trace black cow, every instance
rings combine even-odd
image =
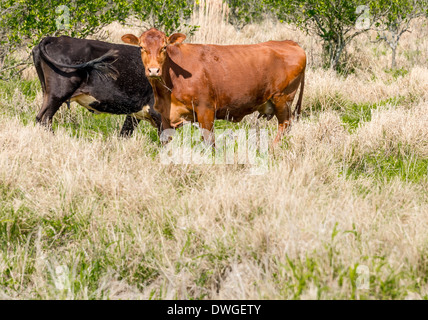
[[[160,131],[161,127],[161,116],[153,109],[154,97],[152,88],[145,75],[145,69],[142,63],[140,48],[126,45],[106,43],[101,41],[78,39],[65,36],[59,37],[46,37],[32,49],[34,63],[43,91],[43,105],[36,118],[37,122],[51,128],[53,116],[64,102],[75,101],[92,112],[99,113],[124,114],[128,115],[121,130],[121,135],[130,135],[141,120],[147,120]]]

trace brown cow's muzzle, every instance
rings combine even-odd
[[[147,68],[147,76],[150,77],[160,77],[161,75],[160,68],[159,68],[153,67],[155,68]]]

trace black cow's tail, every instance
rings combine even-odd
[[[46,51],[45,44],[47,37],[40,42],[38,46],[38,50],[46,60],[57,67],[61,67],[82,70],[94,70],[99,71],[100,75],[104,75],[109,76],[114,79],[117,79],[118,75],[118,70],[112,65],[117,59],[118,55],[118,51],[111,49],[105,54],[97,58],[81,64],[73,65],[66,64],[55,61]]]
[[[38,45],[36,45],[33,49],[32,51],[33,61],[35,67],[40,81],[43,93],[44,95],[46,92],[46,86],[44,74],[41,63],[41,59],[40,46]]]

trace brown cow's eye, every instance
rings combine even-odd
[[[163,47],[162,47],[161,51],[164,52],[165,52],[167,47],[165,46]]]
[[[140,48],[142,52],[145,52],[146,51],[145,48],[141,47]]]

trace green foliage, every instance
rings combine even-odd
[[[428,4],[426,0],[379,0],[372,3],[372,12],[379,15],[379,19],[376,23],[377,27],[384,25],[384,26],[391,27],[393,26],[400,27],[396,24],[405,23],[416,16],[420,16],[428,14]]]
[[[132,15],[133,14],[141,20],[146,21],[152,26],[162,30],[169,34],[175,31],[179,31],[184,27],[190,27],[190,33],[194,32],[197,28],[195,26],[191,26],[183,22],[183,20],[189,19],[192,13],[193,5],[193,1],[189,0],[135,0],[131,2]]]
[[[11,69],[19,64],[9,59],[10,54],[19,47],[25,45],[31,48],[39,42],[44,36],[53,36],[66,35],[79,38],[83,38],[98,31],[102,27],[114,21],[123,22],[130,16],[135,16],[140,19],[148,21],[150,25],[161,29],[167,32],[173,32],[183,27],[190,27],[190,34],[197,29],[182,22],[192,14],[193,1],[185,0],[152,1],[144,0],[94,0],[90,1],[76,0],[72,1],[56,0],[43,1],[39,0],[22,0],[18,1],[8,0],[1,0],[0,5],[0,74],[4,71]]]
[[[259,21],[268,14],[276,16],[280,22],[293,23],[303,30],[320,38],[323,45],[323,53],[324,67],[341,71],[345,62],[342,55],[353,38],[375,26],[383,30],[379,38],[387,41],[393,50],[392,67],[395,68],[395,52],[400,36],[409,29],[409,24],[411,20],[422,15],[428,15],[428,0],[381,0],[377,1],[357,0],[346,1],[338,0],[321,1],[313,0],[271,0],[253,1],[227,0],[230,10],[229,21],[239,29],[246,24]],[[385,35],[385,31],[389,31],[389,35]]]
[[[43,1],[37,0],[22,0],[18,2],[7,0],[1,2],[0,7],[1,20],[0,25],[6,34],[1,40],[0,44],[11,43],[19,45],[26,40],[30,40],[30,46],[35,45],[43,36],[64,34],[75,37],[83,38],[95,32],[101,27],[114,21],[124,22],[127,17],[134,15],[143,20],[149,20],[154,27],[161,28],[168,32],[179,30],[183,19],[188,19],[192,12],[193,2],[186,0],[175,0],[159,1],[137,0],[132,1],[120,0],[94,0],[90,1],[76,0],[72,1],[56,0]]]
[[[323,55],[325,67],[330,67],[336,70],[340,70],[340,60],[346,47],[354,37],[368,29],[366,26],[357,30],[355,27],[359,19],[363,18],[364,11],[358,11],[357,8],[362,5],[367,5],[368,1],[356,0],[349,1],[333,0],[328,1],[306,0],[267,0],[268,5],[271,7],[280,21],[284,21],[293,23],[307,32],[316,35],[321,38],[323,45]]]
[[[378,39],[386,42],[392,50],[391,68],[396,68],[396,52],[401,36],[410,30],[410,25],[411,21],[428,13],[428,0],[380,0],[378,1],[373,1],[372,6],[372,12],[376,14],[379,17],[375,24],[378,32]]]
[[[91,1],[75,0],[71,2],[62,0],[50,0],[46,1],[36,0],[23,0],[17,1],[5,0],[0,2],[0,79],[5,78],[5,71],[9,71],[7,75],[10,78],[10,72],[16,67],[23,64],[29,64],[29,62],[23,63],[21,62],[15,63],[8,58],[16,49],[24,45],[31,48],[39,42],[44,36],[52,36],[67,35],[80,38],[83,38],[95,32],[105,25],[115,21],[123,22],[129,13],[129,6],[127,0],[99,0]]]
[[[237,29],[241,29],[246,25],[252,23],[256,23],[261,21],[269,11],[267,1],[263,0],[252,0],[248,1],[238,0],[226,0],[230,10],[228,19],[231,24]]]
[[[129,15],[129,6],[127,1],[121,0],[101,0],[91,1],[75,0],[71,2],[62,0],[51,0],[47,1],[33,0],[22,0],[18,2],[12,1],[3,1],[1,5],[2,14],[1,27],[6,30],[6,34],[2,40],[2,45],[6,43],[16,46],[28,41],[29,46],[33,46],[43,37],[49,35],[66,35],[82,38],[94,32],[104,25],[114,21],[123,21]]]

